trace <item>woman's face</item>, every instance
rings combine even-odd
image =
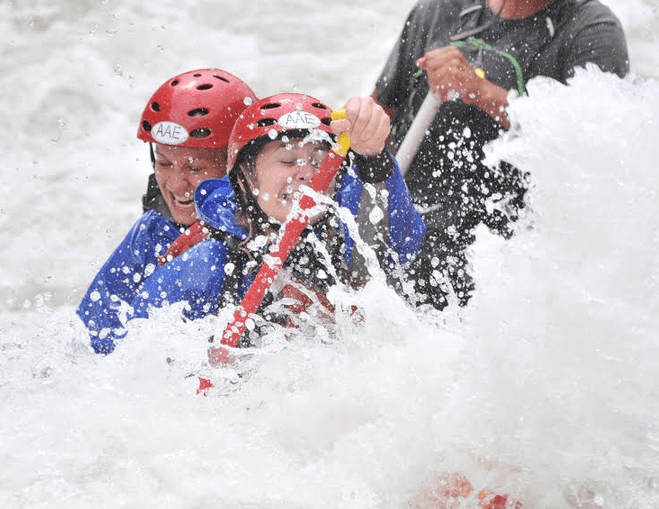
[[[226,173],[227,154],[226,148],[218,149],[179,147],[160,144],[155,145],[155,171],[156,179],[162,194],[175,222],[185,226],[189,226],[196,221],[196,213],[194,201],[194,189],[200,182],[209,178],[219,178]]]
[[[274,141],[267,144],[260,150],[255,159],[255,187],[252,191],[256,194],[258,203],[266,214],[280,222],[284,222],[291,210],[294,199],[301,185],[309,185],[315,175],[328,152],[327,145],[321,142],[305,142],[301,139],[292,139],[285,143],[281,141]]]

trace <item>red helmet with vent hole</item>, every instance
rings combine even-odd
[[[245,109],[239,117],[234,126],[229,142],[228,162],[227,167],[229,171],[234,167],[241,151],[251,142],[262,138],[277,139],[281,133],[291,131],[304,135],[314,130],[319,130],[334,136],[329,126],[331,119],[331,109],[319,100],[307,95],[296,93],[282,93],[259,100]]]
[[[256,101],[256,96],[249,86],[231,73],[219,69],[201,69],[183,73],[168,80],[152,95],[142,114],[137,137],[144,141],[195,148],[221,148],[227,146],[234,123],[244,109]]]

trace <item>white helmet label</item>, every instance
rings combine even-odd
[[[189,135],[184,127],[174,122],[167,121],[163,121],[156,124],[151,131],[151,135],[156,142],[169,145],[178,145],[188,140]]]
[[[278,121],[278,124],[287,129],[310,129],[318,127],[321,123],[320,119],[311,113],[303,111],[295,111],[297,112],[288,113],[280,117]]]

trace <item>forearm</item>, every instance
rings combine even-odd
[[[509,120],[506,109],[509,105],[508,100],[508,90],[483,79],[483,85],[477,93],[470,93],[459,96],[464,103],[475,106],[484,111],[500,124],[504,130],[508,130],[510,126]]]
[[[396,163],[396,170],[386,179],[386,188],[388,193],[387,200],[388,207],[387,214],[388,236],[388,246],[398,254],[401,261],[405,262],[417,253],[420,248],[426,233],[426,227],[420,215],[415,208],[410,194],[399,168]]]
[[[131,242],[130,233],[106,262],[95,277],[80,303],[76,312],[89,332],[92,347],[96,353],[110,354],[114,348],[114,340],[122,338],[126,334],[124,329],[128,312],[128,303],[132,300],[138,289],[138,279],[133,279],[137,275],[143,275],[145,263],[141,256],[142,250],[136,248]],[[136,251],[139,256],[133,256]]]

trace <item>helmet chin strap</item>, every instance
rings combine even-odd
[[[155,166],[156,162],[154,149],[153,147],[153,143],[149,142],[150,158],[152,166],[152,168],[155,172]]]

